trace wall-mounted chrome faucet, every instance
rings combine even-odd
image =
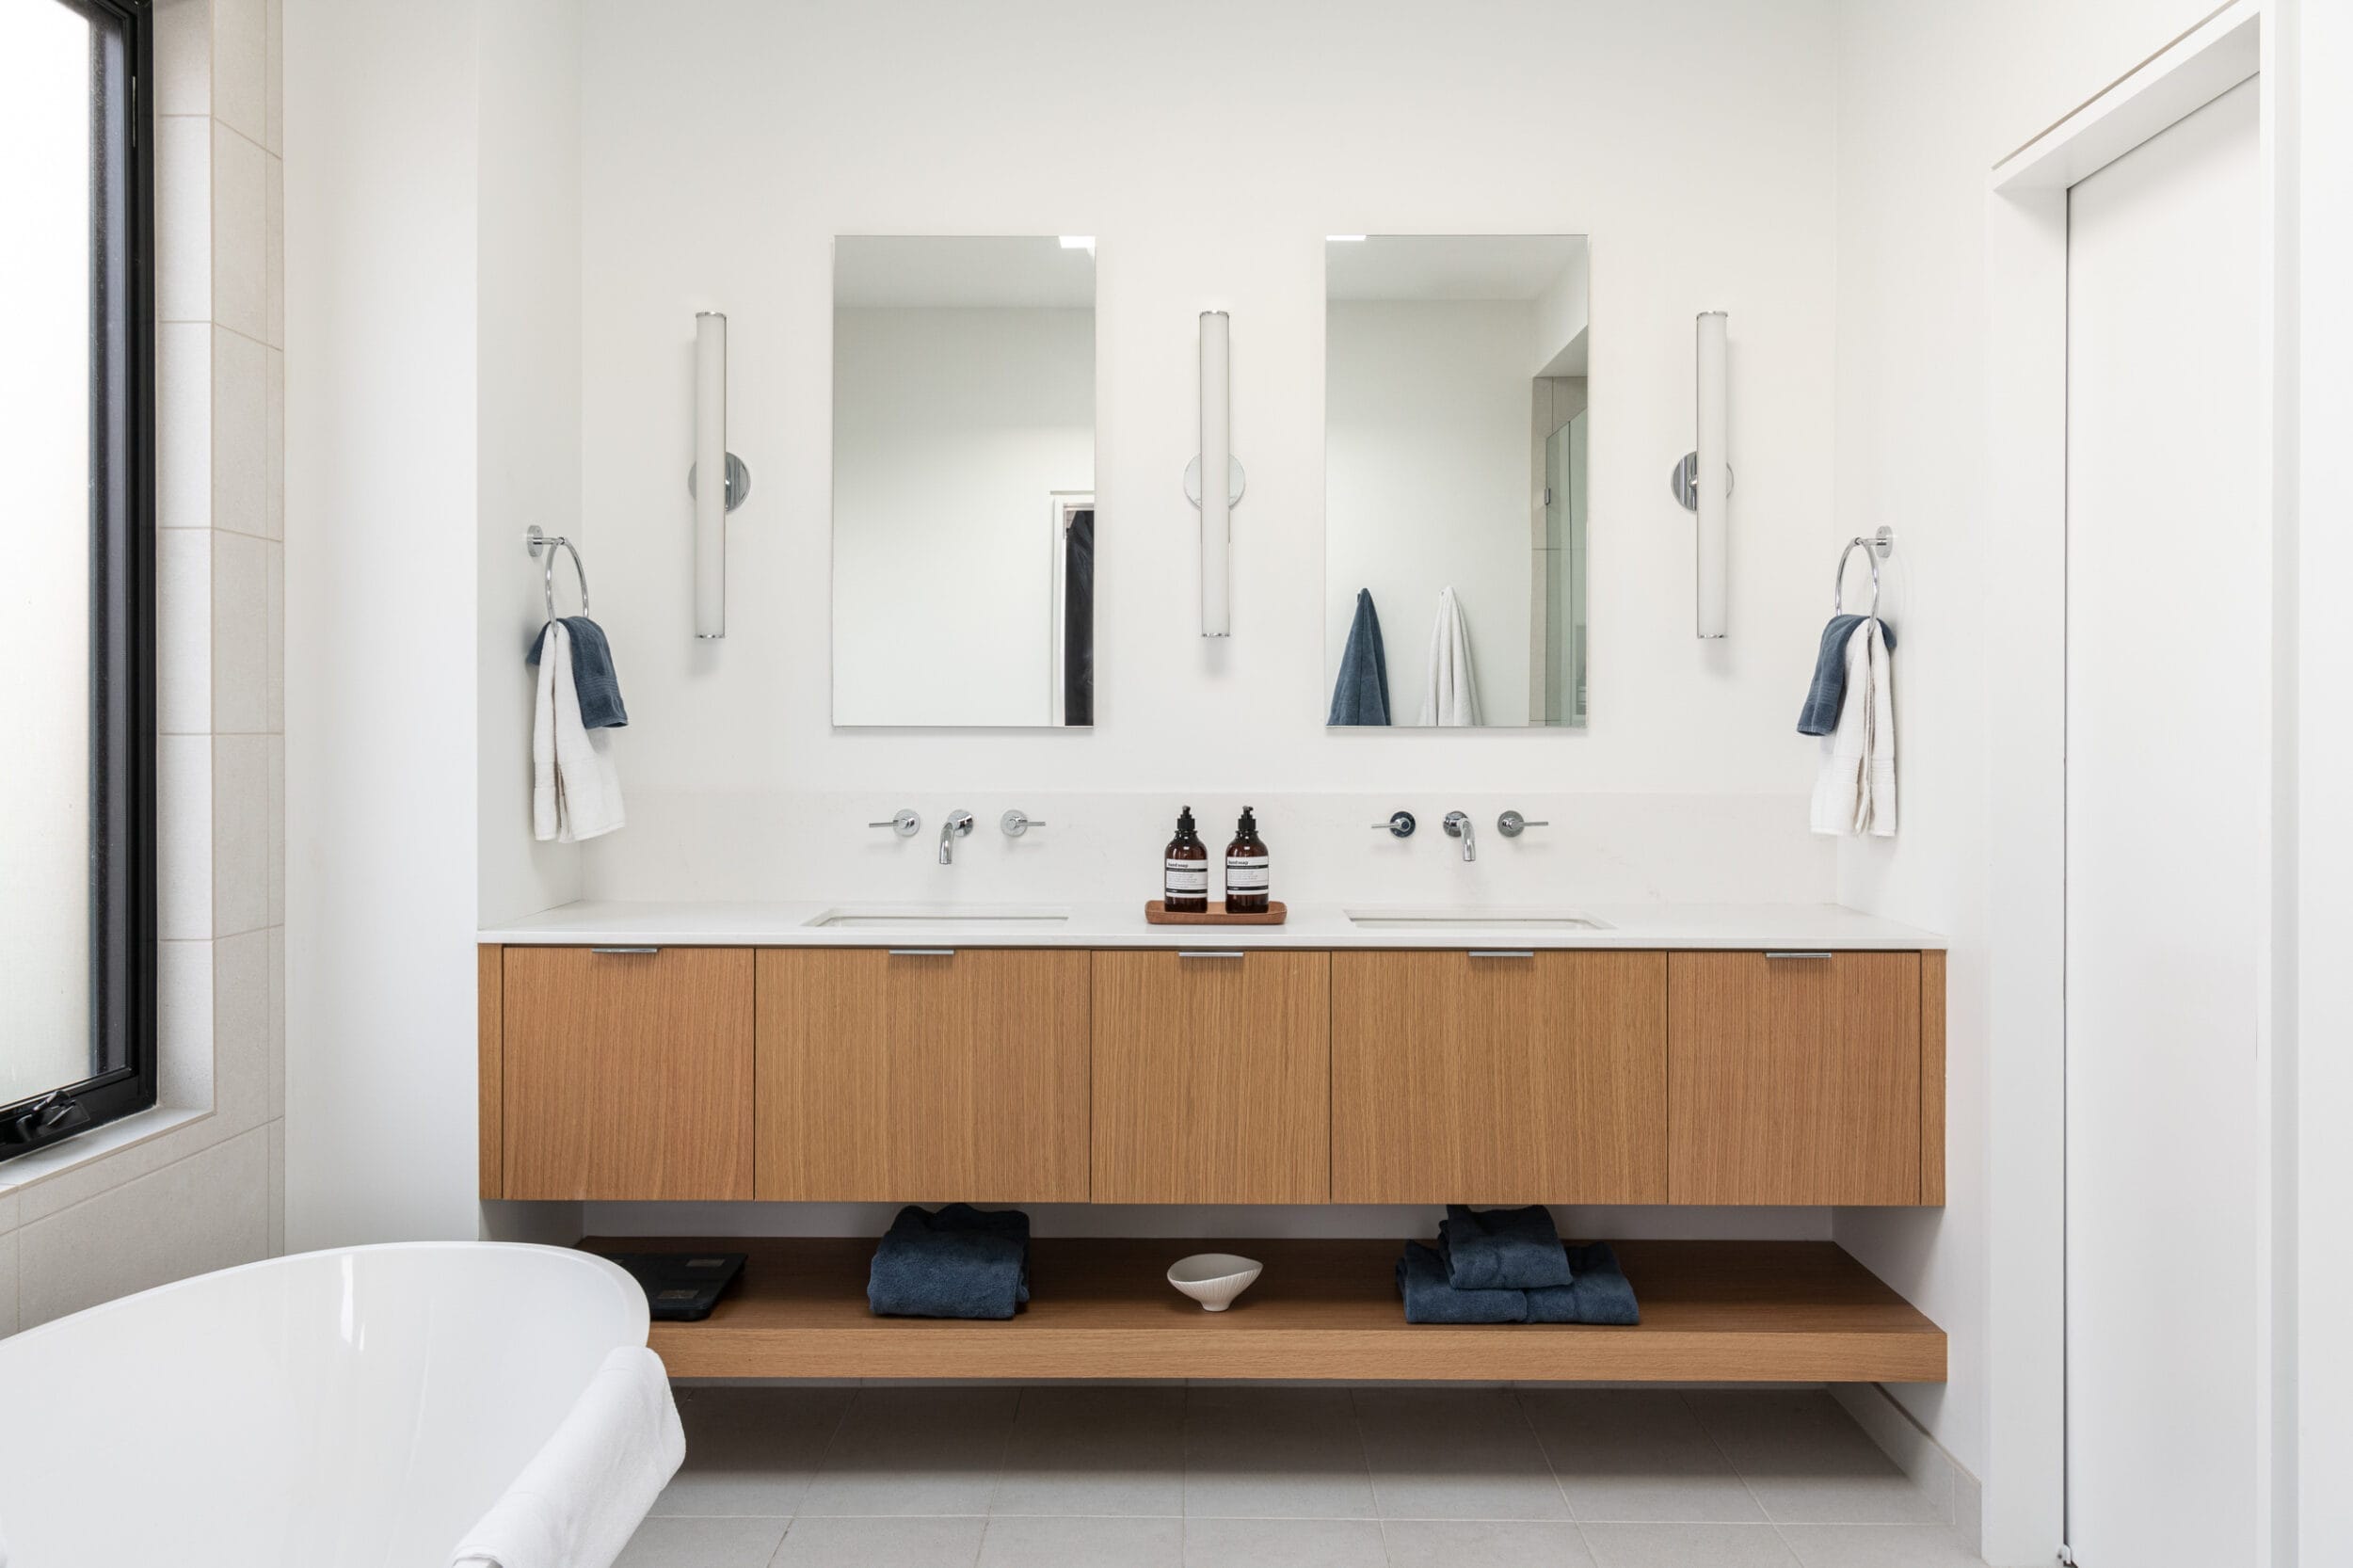
[[[972,830],[974,820],[969,810],[958,809],[949,813],[942,824],[938,849],[938,862],[942,865],[952,864],[952,847],[954,839],[968,835]]]
[[[1507,809],[1500,814],[1497,824],[1497,831],[1506,838],[1517,838],[1529,827],[1545,827],[1550,825],[1548,821],[1526,819],[1523,814],[1515,809]]]
[[[1443,827],[1446,834],[1462,841],[1462,858],[1466,862],[1476,861],[1475,829],[1471,819],[1465,811],[1449,811],[1443,820]]]
[[[917,812],[909,808],[901,808],[889,820],[868,823],[870,828],[890,827],[898,837],[904,838],[912,837],[920,830],[920,819]]]
[[[1041,827],[1048,824],[1042,820],[1031,818],[1018,808],[1009,808],[1000,816],[1000,831],[1009,838],[1022,837],[1031,827]]]

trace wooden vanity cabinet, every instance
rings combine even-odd
[[[1330,956],[1327,952],[1208,951],[1103,951],[1093,954],[1093,1199],[1097,1202],[1318,1204],[1330,1197]]]
[[[1348,1203],[1663,1203],[1668,1201],[1667,957],[1663,952],[1554,952],[1503,953],[1381,951],[1335,952],[1332,957],[1333,1201]]]
[[[609,1200],[729,1200],[753,1196],[753,953],[747,949],[688,948],[597,950],[584,947],[509,946],[484,950],[485,1147],[485,1195],[518,1199]]]
[[[1754,952],[1678,952],[1669,959],[1670,1006],[1672,1201],[1680,1204],[1901,1205],[1942,1202],[1943,953],[1926,954],[1935,1013],[1929,1032],[1923,1031],[1924,955],[1918,952],[1774,953]],[[1933,1112],[1923,1101],[1924,1080],[1933,1076]]]
[[[759,1085],[756,1195],[762,1200],[1017,1203],[1087,1200],[1089,1196],[1090,953],[1060,950],[764,949],[758,958],[757,1055]]]

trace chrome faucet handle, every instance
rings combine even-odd
[[[1375,830],[1385,830],[1398,839],[1409,838],[1415,833],[1417,824],[1412,813],[1402,810],[1393,812],[1386,822],[1369,824]]]
[[[943,865],[952,864],[952,840],[970,834],[974,820],[969,810],[958,809],[951,812],[943,822],[938,849],[938,862]]]
[[[1528,828],[1550,826],[1549,821],[1526,819],[1518,810],[1508,809],[1501,813],[1497,822],[1497,831],[1506,838],[1517,838]]]
[[[1449,812],[1444,819],[1442,825],[1447,835],[1462,840],[1464,860],[1467,862],[1476,860],[1475,833],[1472,819],[1465,812],[1457,810]]]
[[[889,827],[901,838],[912,837],[920,829],[920,819],[914,810],[903,808],[895,813],[891,819],[866,824],[871,828]]]
[[[1044,820],[1031,818],[1017,808],[1009,808],[1000,818],[1000,827],[1004,835],[1011,838],[1019,838],[1030,828],[1048,825]]]

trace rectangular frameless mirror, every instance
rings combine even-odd
[[[1586,723],[1585,568],[1589,244],[1583,236],[1335,236],[1327,241],[1326,723],[1333,726],[1580,728]]]
[[[1090,237],[842,237],[836,240],[832,599],[832,722],[838,726],[1085,727],[1094,721],[1094,241]]]

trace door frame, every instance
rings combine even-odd
[[[2066,579],[2067,496],[2068,188],[2253,76],[2260,79],[2264,425],[2270,451],[2261,477],[2270,531],[2275,631],[2268,733],[2273,809],[2265,833],[2271,888],[2257,1024],[2258,1141],[2271,1169],[2259,1187],[2257,1400],[2258,1562],[2279,1562],[2274,1541],[2293,1543],[2293,1246],[2274,1235],[2274,1216],[2294,1214],[2292,1119],[2295,845],[2293,787],[2296,520],[2293,430],[2295,303],[2292,245],[2282,241],[2282,215],[2294,202],[2280,153],[2283,87],[2278,0],[2232,0],[1993,168],[1986,209],[1988,572],[2020,634],[1988,639],[1987,680],[2006,732],[1988,751],[1989,1095],[1987,1352],[1990,1379],[1983,1533],[1989,1561],[2046,1561],[2065,1542],[2066,1418],[2065,1214],[2065,1123]]]

